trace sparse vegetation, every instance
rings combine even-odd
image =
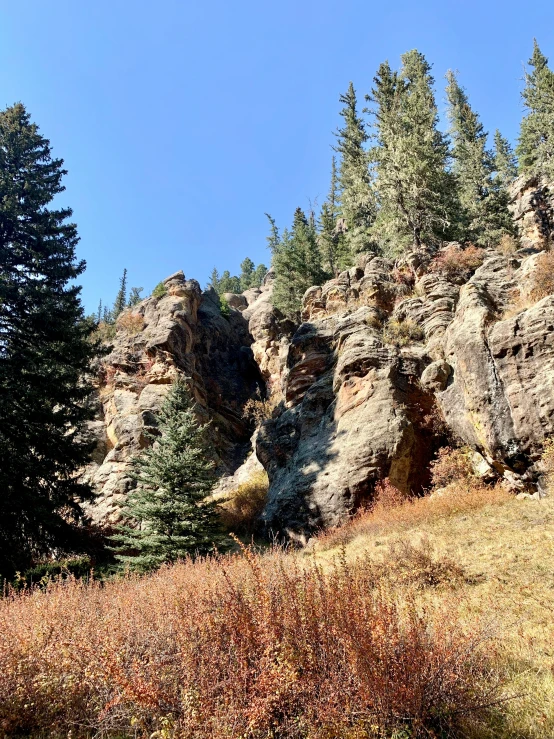
[[[554,293],[554,251],[550,250],[541,253],[538,257],[532,277],[532,286],[529,295],[533,302],[537,302],[545,297]]]
[[[464,249],[456,245],[452,245],[444,249],[438,256],[433,259],[429,268],[431,272],[435,272],[453,282],[465,282],[478,267],[482,264],[484,257],[484,250],[473,245],[470,245]]]
[[[120,329],[131,335],[136,335],[142,331],[144,327],[144,320],[143,316],[126,308],[117,318],[116,325],[117,329]]]
[[[400,320],[392,318],[389,319],[384,328],[383,334],[385,342],[402,346],[421,341],[424,339],[424,331],[416,322],[411,319]]]

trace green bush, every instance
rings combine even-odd
[[[221,296],[220,299],[220,312],[223,317],[228,319],[230,317],[231,313],[231,309],[228,302],[225,297]]]
[[[152,297],[160,298],[166,295],[167,293],[167,288],[163,282],[159,282],[156,286],[152,292]]]
[[[402,321],[395,319],[390,319],[387,323],[384,330],[384,340],[388,343],[396,344],[401,346],[405,346],[412,343],[424,340],[424,333],[421,327],[415,321],[408,319]]]

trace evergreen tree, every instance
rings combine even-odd
[[[279,245],[281,240],[278,229],[275,220],[269,213],[264,213],[269,221],[270,225],[270,235],[267,237],[268,247],[273,255],[274,254]]]
[[[215,291],[219,293],[219,289],[220,277],[219,273],[216,267],[214,267],[211,273],[210,278],[208,285],[212,287]]]
[[[96,322],[99,323],[101,322],[103,314],[102,305],[102,300],[100,299],[97,311],[96,318]]]
[[[507,139],[503,137],[497,128],[494,138],[494,167],[496,175],[500,182],[502,187],[506,189],[510,186],[517,176],[517,160],[513,152],[512,148]]]
[[[122,275],[120,279],[120,287],[117,294],[112,311],[112,319],[114,322],[125,308],[127,300],[127,269],[125,268]]]
[[[302,298],[305,292],[310,286],[322,284],[328,276],[323,269],[314,224],[310,222],[301,208],[296,208],[291,232],[285,231],[273,255],[273,266],[276,274],[272,299],[274,305],[286,315],[293,317],[297,315],[301,308]]]
[[[111,310],[106,306],[104,306],[102,319],[104,323],[109,324],[113,323],[114,321],[113,315]]]
[[[447,170],[449,155],[448,139],[438,130],[438,116],[433,89],[434,81],[430,73],[431,68],[423,55],[415,49],[402,55],[402,67],[399,73],[393,72],[387,62],[380,65],[371,95],[366,98],[372,105],[370,112],[374,116],[373,129],[374,146],[370,154],[376,170],[376,188],[379,194],[380,212],[374,228],[375,237],[388,253],[398,253],[410,245],[417,247],[424,243],[433,243],[449,237],[455,206],[452,177]]]
[[[119,532],[113,538],[116,545],[117,559],[132,569],[147,571],[190,555],[211,553],[224,543],[220,530],[215,503],[205,502],[215,483],[212,462],[207,458],[203,430],[195,419],[185,381],[180,378],[171,388],[158,416],[158,435],[149,437],[154,444],[134,459],[134,471],[137,487],[127,498],[123,513],[136,528],[128,524],[119,526]]]
[[[49,141],[41,135],[21,103],[0,112],[0,564],[0,573],[9,576],[55,547],[74,547],[74,526],[82,517],[79,501],[91,499],[91,490],[77,479],[76,471],[88,461],[91,447],[83,432],[85,422],[91,415],[87,402],[92,390],[88,377],[91,361],[100,349],[90,338],[95,325],[85,320],[75,279],[86,269],[84,261],[76,261],[77,229],[69,220],[72,214],[70,208],[52,207],[53,200],[63,192],[63,160],[53,158]]]
[[[554,178],[554,73],[548,66],[548,60],[542,53],[535,39],[533,53],[528,63],[532,69],[525,74],[525,86],[522,95],[527,114],[521,122],[519,142],[516,152],[518,156],[520,172],[527,175],[545,176],[549,178]]]
[[[366,251],[372,247],[371,228],[376,213],[374,193],[372,189],[367,153],[363,147],[368,138],[363,121],[358,113],[356,93],[351,82],[348,91],[338,99],[345,106],[340,112],[345,125],[336,132],[337,142],[335,149],[340,155],[340,164],[338,176],[339,190],[339,213],[344,220],[345,230],[344,241],[352,256],[360,252]]]
[[[261,286],[268,271],[267,267],[261,262],[256,268],[254,274],[253,285],[251,286],[257,287]]]
[[[241,273],[239,278],[240,284],[240,288],[241,292],[246,290],[253,286],[255,278],[255,264],[251,259],[247,257],[243,261],[240,266],[241,268]]]
[[[329,275],[335,275],[353,264],[353,257],[346,242],[344,233],[338,222],[338,205],[339,201],[338,186],[338,179],[335,156],[332,160],[331,179],[329,192],[326,202],[323,203],[319,218],[319,227],[318,238],[321,254],[323,267]]]
[[[225,270],[223,273],[219,282],[219,286],[218,293],[221,295],[225,293],[234,293],[236,294],[241,292],[241,288],[240,281],[239,277],[231,275],[229,270]]]
[[[131,308],[135,306],[140,303],[142,299],[141,294],[145,288],[141,287],[132,287],[130,291],[129,301],[128,299],[127,307]]]
[[[493,176],[495,169],[494,155],[487,148],[487,135],[478,116],[471,107],[465,92],[458,82],[454,73],[450,70],[447,74],[447,95],[453,145],[453,170],[456,176],[457,188],[461,209],[459,228],[461,240],[468,240],[483,246],[495,245],[504,233],[513,233],[513,222],[508,209],[508,195],[500,179]]]

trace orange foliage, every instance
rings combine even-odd
[[[410,737],[436,736],[474,715],[497,697],[497,682],[488,667],[481,632],[474,622],[467,629],[453,604],[431,615],[420,611],[408,595],[401,602],[376,585],[364,560],[351,564],[339,560],[328,572],[276,550],[261,557],[246,549],[240,554],[209,560],[186,561],[145,578],[131,577],[102,584],[86,584],[70,579],[27,594],[10,593],[0,601],[0,730],[3,735],[62,736],[141,736],[202,738],[237,737],[260,739],[267,737],[314,738],[387,736],[404,729]]]
[[[540,253],[532,277],[532,287],[530,293],[531,300],[537,302],[545,297],[554,293],[554,251],[548,251]]]
[[[477,268],[482,264],[484,257],[484,250],[472,245],[467,246],[464,250],[458,246],[451,246],[446,248],[436,257],[432,261],[429,270],[433,272],[439,273],[447,279],[456,282],[461,280],[466,281]]]

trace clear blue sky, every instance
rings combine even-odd
[[[55,0],[28,3],[0,0],[0,104],[22,101],[69,170],[63,200],[73,208],[80,235],[79,254],[89,265],[82,279],[86,310],[94,311],[99,299],[113,301],[123,267],[128,267],[130,285],[143,286],[148,293],[159,280],[180,268],[205,285],[213,265],[236,272],[245,255],[268,264],[266,210],[283,226],[290,222],[296,205],[307,207],[310,198],[322,202],[327,188],[334,128],[338,125],[338,97],[352,79],[361,99],[369,89],[378,64],[385,59],[397,67],[401,52],[418,47],[433,65],[440,108],[444,108],[443,76],[448,68],[455,68],[489,131],[498,127],[514,141],[521,116],[520,92],[523,63],[531,54],[533,36],[554,62],[554,2],[528,8],[510,0],[443,0],[379,3],[366,0],[233,0],[133,0]]]

